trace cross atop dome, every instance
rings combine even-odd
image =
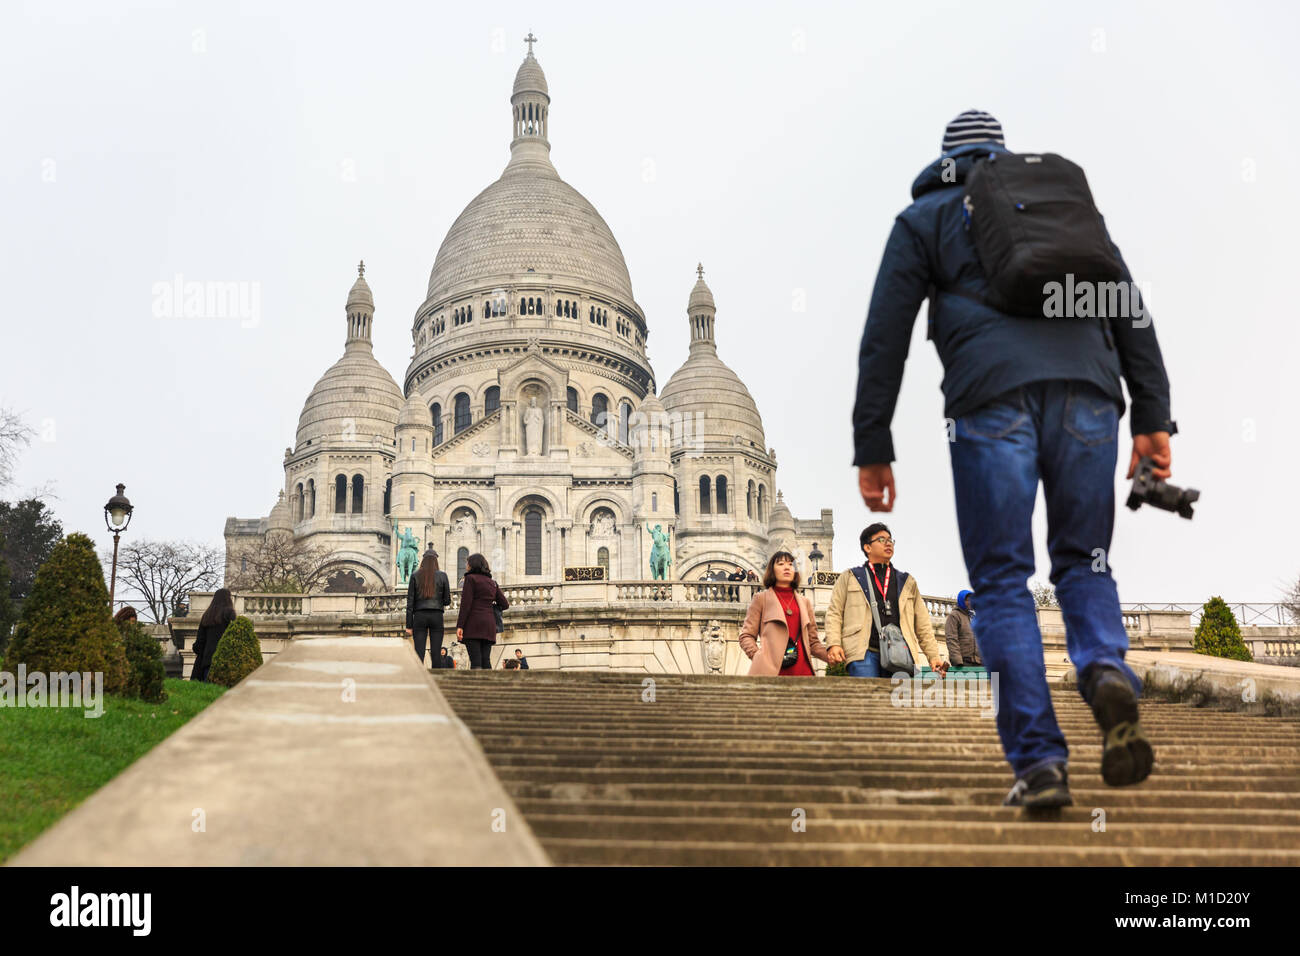
[[[358,277],[364,277],[365,268],[364,264],[364,260],[360,260],[358,267]]]
[[[698,278],[702,280],[703,276],[703,271],[702,262],[697,265],[697,274]]]
[[[531,31],[524,39],[528,44],[528,56],[533,56],[533,51],[532,47],[533,43],[538,42],[538,38],[535,37]]]

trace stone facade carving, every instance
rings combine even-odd
[[[707,626],[702,625],[702,648],[705,667],[708,673],[722,674],[725,665],[726,651],[726,642],[722,637],[722,626],[719,620],[713,619],[708,621]]]

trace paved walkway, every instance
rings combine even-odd
[[[316,638],[302,637],[79,806],[10,862],[18,865],[544,865],[548,858],[492,771],[479,746],[404,642],[382,638]]]

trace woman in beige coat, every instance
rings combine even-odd
[[[827,651],[819,639],[812,603],[798,592],[800,577],[790,551],[778,551],[771,556],[763,577],[764,588],[755,595],[751,602],[739,636],[740,647],[751,660],[750,676],[814,676],[813,657],[827,662]]]

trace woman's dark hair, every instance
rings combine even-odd
[[[889,528],[883,523],[877,522],[866,527],[862,532],[860,536],[860,548],[865,549],[869,541],[880,532],[883,531],[892,535]]]
[[[801,584],[801,577],[795,557],[791,552],[784,550],[779,550],[770,557],[763,576],[762,583],[764,588],[773,588],[776,584],[775,562],[783,558],[790,560],[795,567],[793,579],[791,583],[791,588],[798,589]]]
[[[434,598],[436,589],[436,577],[439,571],[439,567],[436,555],[431,551],[425,553],[420,566],[416,573],[417,593],[421,599]]]
[[[478,573],[490,576],[490,569],[486,558],[480,553],[475,553],[468,556],[466,564],[466,573]]]
[[[228,625],[237,617],[231,592],[228,588],[221,588],[214,593],[211,603],[200,619],[200,626]]]
[[[114,616],[114,621],[120,626],[127,622],[138,620],[137,612],[134,607],[128,605],[120,609]]]

